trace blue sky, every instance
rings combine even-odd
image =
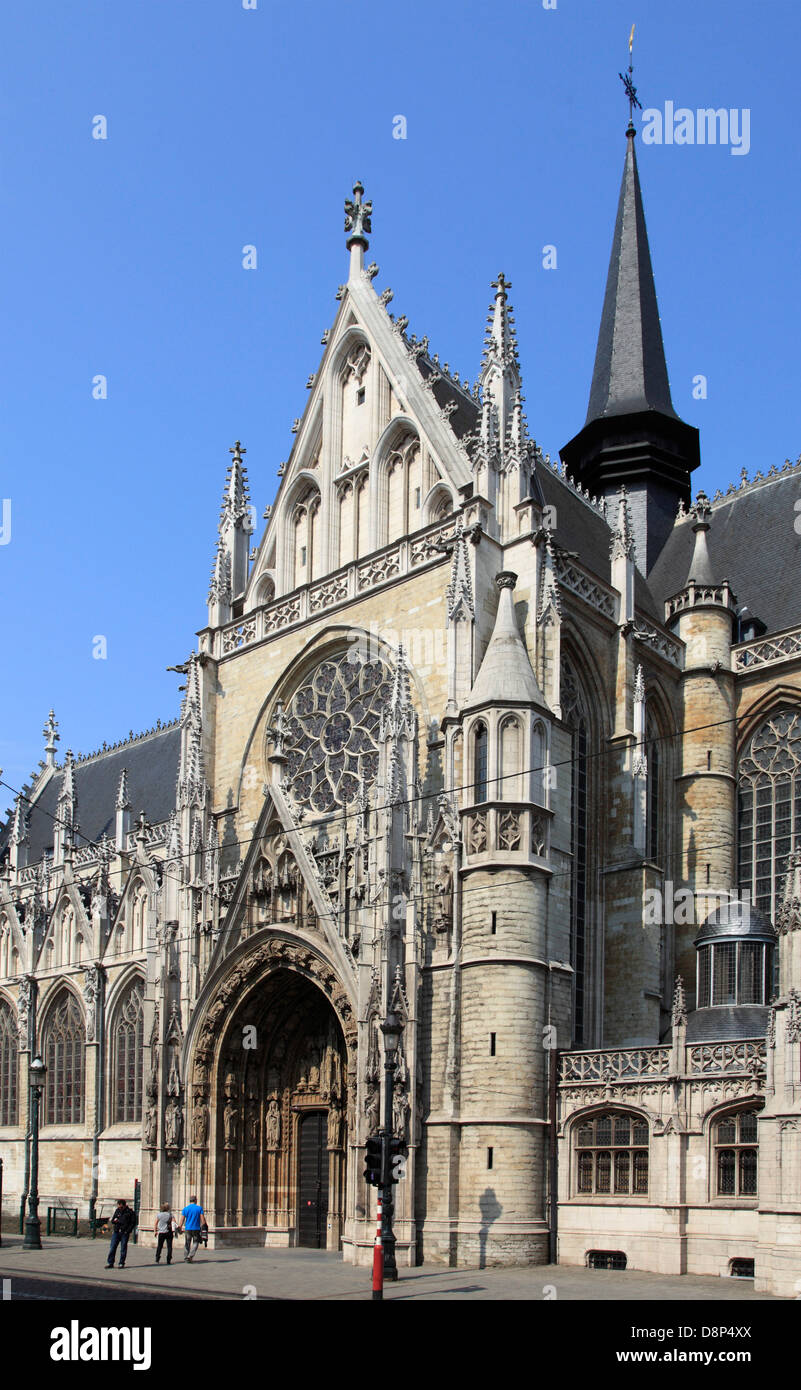
[[[702,467],[695,481],[709,490],[799,454],[799,204],[801,8],[796,1],[560,0],[549,10],[538,0],[405,0],[403,6],[261,1],[247,11],[238,0],[39,0],[6,10],[2,85],[2,285],[0,498],[11,498],[11,538],[0,550],[5,659],[0,697],[0,759],[4,780],[17,788],[43,755],[41,729],[51,704],[60,722],[61,750],[89,751],[178,712],[177,679],[164,668],[185,658],[201,628],[229,445],[242,439],[258,513],[274,498],[277,465],[290,453],[292,419],[301,413],[348,264],[342,229],[342,202],[358,176],[375,206],[370,254],[382,268],[374,286],[394,289],[393,307],[462,375],[477,375],[491,279],[502,269],[512,282],[530,431],[553,456],[584,421],[623,159],[627,110],[618,78],[635,20],[635,79],[644,106],[750,110],[750,151],[739,158],[727,146],[641,145],[638,152],[674,405],[701,433]],[[245,244],[257,246],[258,270],[241,268]],[[93,400],[92,379],[107,376],[108,399]],[[707,400],[691,397],[696,374],[708,377]],[[107,117],[108,139],[92,139],[94,116]],[[542,268],[544,245],[557,247],[557,269]],[[392,138],[396,115],[406,116],[407,139]],[[97,635],[107,639],[107,659],[92,658]]]

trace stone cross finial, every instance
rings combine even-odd
[[[368,244],[365,234],[371,232],[372,201],[362,202],[364,187],[358,179],[353,186],[353,199],[345,199],[345,225],[344,230],[350,234],[346,243],[349,248],[353,242],[360,241],[366,248]]]
[[[512,283],[506,279],[505,275],[502,272],[498,274],[497,279],[491,282],[491,286],[498,291],[497,297],[505,297],[507,291],[512,288]]]
[[[240,441],[236,440],[233,448],[229,448],[228,452],[233,455],[235,461],[241,461],[243,455],[247,453],[247,449],[242,447]]]

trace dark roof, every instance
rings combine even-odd
[[[720,938],[754,938],[759,940],[774,941],[776,934],[770,920],[760,911],[747,902],[737,899],[725,902],[711,913],[700,927],[694,944],[697,945]]]
[[[75,842],[78,848],[101,838],[104,832],[113,838],[116,812],[115,803],[122,768],[127,768],[132,820],[143,810],[149,822],[155,824],[168,819],[175,805],[180,749],[180,728],[177,723],[74,764],[74,774],[79,832]],[[38,862],[45,850],[52,848],[54,819],[63,782],[63,768],[54,775],[29,807],[29,843],[27,854],[29,864]],[[4,850],[11,823],[10,816],[0,842],[0,853]]]
[[[713,504],[708,545],[716,581],[728,579],[740,605],[747,605],[752,614],[766,624],[769,633],[798,625],[801,620],[798,593],[798,575],[801,570],[801,538],[794,526],[794,504],[799,495],[800,471],[796,467],[772,478],[747,487]],[[660,604],[685,587],[693,551],[692,520],[677,522],[648,577],[651,592]]]
[[[576,552],[578,562],[607,584],[611,582],[610,545],[611,531],[606,519],[578,496],[572,487],[547,465],[539,464],[535,473],[540,483],[545,503],[555,508],[556,518],[554,537],[561,549]],[[664,613],[655,604],[646,580],[639,570],[635,568],[635,604],[640,611],[660,622],[664,622]]]
[[[686,1037],[688,1042],[707,1041],[711,1042],[761,1038],[766,1034],[769,1010],[765,1005],[738,1005],[734,1006],[716,1006],[693,1011],[688,1016]]]
[[[675,417],[671,398],[634,145],[634,133],[632,128],[627,138],[627,147],[588,407],[587,422],[604,417],[653,410]]]

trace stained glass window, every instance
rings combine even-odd
[[[758,1145],[757,1140],[757,1110],[748,1110],[726,1116],[715,1124],[713,1134],[713,1143],[715,1152],[716,1196],[748,1197],[757,1196]]]
[[[48,1019],[45,1037],[45,1052],[47,1069],[45,1099],[45,1124],[82,1123],[84,1116],[84,1053],[85,1033],[83,1016],[77,1001],[71,993],[65,991]]]
[[[5,1003],[0,1003],[0,1124],[11,1125],[17,1124],[18,1037],[15,1017],[10,1006]]]
[[[648,1195],[648,1126],[646,1121],[626,1114],[607,1112],[581,1124],[577,1131],[577,1191],[581,1194],[608,1195]]]
[[[143,1029],[143,988],[141,980],[136,980],[129,989],[117,1013],[113,1036],[114,1064],[113,1122],[139,1122],[142,1117]]]
[[[388,666],[380,659],[364,661],[351,651],[322,662],[295,692],[288,704],[285,743],[290,794],[295,802],[320,815],[350,805],[359,793],[360,781],[366,791],[374,783],[378,770],[380,713],[390,700],[392,676]]]
[[[739,888],[750,891],[753,904],[772,919],[780,903],[789,852],[801,844],[801,712],[787,707],[771,715],[755,732],[743,750],[738,769],[739,796],[738,819],[739,856]]]

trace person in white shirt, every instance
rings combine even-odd
[[[172,1254],[174,1230],[177,1223],[175,1217],[171,1211],[169,1203],[163,1203],[158,1214],[154,1227],[154,1233],[157,1237],[157,1246],[155,1262],[159,1263],[163,1246],[166,1242],[167,1255],[166,1264],[172,1264]]]

